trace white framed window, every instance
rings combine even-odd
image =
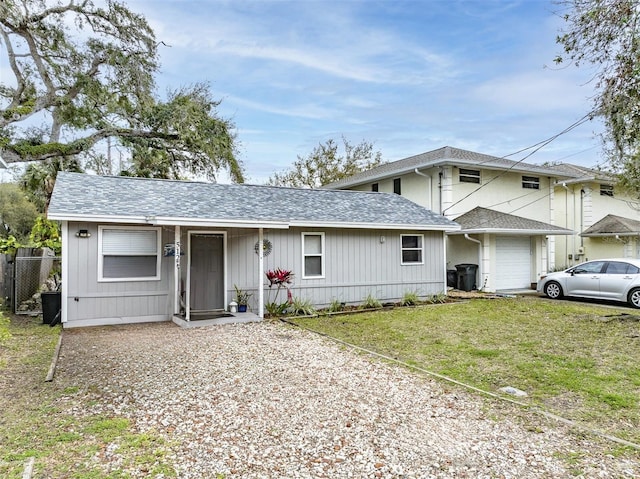
[[[324,262],[325,240],[324,233],[320,232],[302,232],[303,275],[303,279],[321,278],[325,277]]]
[[[459,181],[462,182],[473,183],[480,184],[480,170],[478,170],[459,168]]]
[[[403,234],[401,237],[401,264],[404,265],[423,264],[423,255],[424,235],[420,234]]]
[[[540,187],[540,181],[539,177],[526,176],[522,176],[522,187],[526,189],[539,189]]]
[[[98,226],[98,252],[99,256],[98,271],[98,281],[104,282],[161,280],[161,227],[109,226]]]

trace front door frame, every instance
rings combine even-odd
[[[218,236],[222,235],[223,239],[223,304],[226,310],[227,300],[227,231],[201,230],[188,230],[187,247],[187,276],[185,296],[185,320],[190,321],[191,304],[191,272],[192,252],[191,243],[192,235],[205,235]]]

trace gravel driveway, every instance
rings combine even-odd
[[[76,414],[117,414],[129,418],[137,432],[153,430],[170,440],[172,460],[180,478],[428,478],[432,477],[509,478],[571,477],[577,469],[586,477],[640,477],[639,463],[603,454],[594,437],[573,435],[533,414],[527,420],[514,406],[483,398],[466,391],[369,358],[313,334],[278,323],[267,322],[183,330],[171,323],[66,330],[55,381],[80,387],[84,394],[95,397],[95,406]],[[131,471],[134,477],[144,475],[139,471]]]

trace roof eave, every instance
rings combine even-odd
[[[337,228],[362,229],[376,229],[399,230],[441,231],[449,232],[450,231],[455,231],[460,229],[460,225],[417,224],[395,223],[369,223],[347,222],[327,222],[305,221],[298,221],[294,220],[289,223],[291,227],[314,227]]]
[[[584,237],[619,237],[636,236],[640,236],[640,232],[621,232],[617,233],[580,233],[579,236]]]
[[[326,189],[338,189],[355,186],[403,175],[422,169],[438,167],[447,165],[456,166],[472,166],[495,171],[510,171],[522,173],[529,173],[547,176],[557,178],[575,178],[575,175],[564,173],[558,171],[536,168],[523,168],[516,165],[509,167],[488,163],[479,163],[473,160],[455,159],[441,159],[405,168],[401,168],[384,173],[371,175],[364,178],[342,180],[339,184],[332,186],[331,184],[320,187]]]
[[[448,233],[451,234],[496,234],[519,235],[529,235],[527,236],[536,235],[571,235],[576,232],[569,230],[548,230],[526,229],[489,228],[471,228],[469,229],[462,229],[458,232]]]
[[[396,223],[391,224],[381,223],[335,222],[305,221],[276,221],[254,220],[242,220],[207,218],[198,219],[194,218],[147,216],[121,216],[50,213],[47,217],[52,220],[63,221],[75,221],[109,223],[144,224],[158,226],[185,226],[231,228],[253,228],[286,229],[293,227],[338,228],[361,229],[417,230],[422,231],[454,231],[460,229],[459,225],[416,224]]]

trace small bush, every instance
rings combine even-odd
[[[345,303],[342,302],[337,299],[333,299],[327,309],[327,312],[331,312],[330,313],[343,311],[345,308]]]
[[[447,297],[445,294],[441,293],[440,294],[436,294],[431,296],[428,298],[427,302],[434,304],[442,304],[447,302]]]
[[[370,293],[369,293],[367,297],[364,300],[364,301],[361,306],[362,309],[373,309],[380,308],[382,307],[382,303],[375,297]]]
[[[401,300],[401,305],[404,306],[413,306],[419,303],[419,297],[417,291],[408,291],[403,294],[403,296]]]
[[[296,315],[306,315],[308,316],[316,314],[316,309],[313,305],[310,300],[304,300],[300,298],[294,297],[288,308],[288,313]]]
[[[265,303],[265,308],[270,316],[283,316],[286,312],[289,306],[289,302],[279,303],[273,302]]]

